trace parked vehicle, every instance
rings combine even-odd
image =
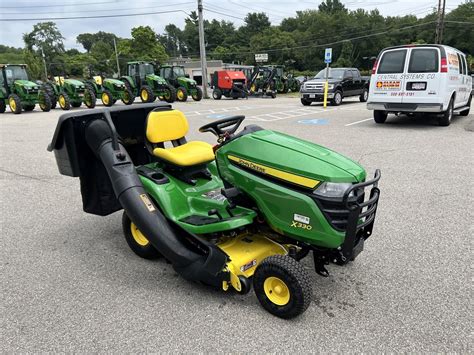
[[[51,99],[51,101],[58,102],[62,110],[70,110],[71,107],[80,107],[84,103],[89,108],[94,108],[96,104],[96,97],[92,89],[86,86],[82,81],[75,79],[70,79],[63,76],[55,76],[54,81],[49,81],[43,84],[44,89],[48,94]]]
[[[197,82],[194,80],[189,78],[189,75],[186,74],[183,66],[169,65],[165,65],[160,67],[160,76],[164,78],[168,83],[170,85],[176,89],[176,94],[177,100],[182,102],[187,101],[188,95],[190,95],[194,101],[199,101],[203,98],[203,93],[200,87],[197,86]]]
[[[134,102],[135,96],[132,92],[130,88],[126,87],[122,81],[116,79],[110,78],[106,78],[101,75],[97,75],[90,79],[84,81],[85,85],[91,89],[94,93],[96,97],[100,97],[101,100],[104,106],[111,107],[117,100],[121,100],[125,105],[129,105]]]
[[[367,77],[362,77],[358,69],[354,68],[330,68],[327,76],[328,82],[328,99],[332,105],[336,106],[340,105],[345,97],[358,96],[361,102],[366,102],[368,97],[369,87],[369,81]],[[312,79],[305,82],[302,86],[300,91],[301,103],[306,106],[311,105],[312,102],[324,101],[324,87],[326,80],[326,69],[323,69]]]
[[[40,87],[40,85],[29,80],[26,70],[26,64],[0,64],[0,113],[4,113],[8,104],[11,111],[15,114],[19,114],[23,111],[33,111],[37,103],[41,109],[41,110],[46,112],[51,109],[51,102],[49,96]]]
[[[248,87],[250,95],[259,96],[269,96],[276,99],[277,90],[276,92],[276,84],[274,78],[276,74],[276,70],[269,67],[263,66],[256,66],[252,74],[251,79],[248,83]]]
[[[217,71],[212,75],[211,82],[213,89],[212,95],[214,99],[219,100],[223,96],[230,98],[236,99],[241,98],[247,98],[248,94],[246,86],[247,84],[247,80],[245,74],[241,71],[236,71],[225,70],[221,71]]]
[[[448,126],[455,111],[464,116],[468,115],[472,98],[472,79],[469,74],[465,55],[457,49],[442,45],[406,45],[402,46],[384,48],[373,65],[370,93],[367,108],[374,111],[374,119],[376,123],[385,123],[388,113],[432,113],[439,114],[438,121],[440,126]]]
[[[154,67],[151,63],[143,61],[133,61],[127,63],[127,76],[120,77],[120,79],[133,94],[136,97],[140,96],[142,102],[147,103],[155,101],[157,97],[161,100],[171,103],[176,100],[176,89],[167,83],[165,79],[155,74]]]

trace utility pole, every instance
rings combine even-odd
[[[42,59],[43,59],[45,74],[45,81],[47,81],[48,80],[47,67],[45,56],[44,52],[42,47],[41,46]]]
[[[208,82],[207,79],[207,67],[206,54],[205,43],[204,32],[203,13],[203,9],[202,0],[198,0],[198,17],[199,33],[200,55],[202,77],[203,97],[208,99],[207,90],[207,86]]]
[[[438,44],[442,44],[443,38],[444,26],[445,10],[446,4],[446,0],[439,0],[438,3],[437,19],[436,30],[435,43]]]
[[[117,50],[116,41],[115,37],[113,38],[115,53],[116,58],[117,72],[118,78],[120,78],[120,74],[119,59]]]

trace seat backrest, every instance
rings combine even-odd
[[[187,134],[189,127],[187,120],[182,112],[178,110],[164,110],[162,111],[151,111],[148,115],[146,126],[146,136],[149,142],[154,143],[159,143],[181,139]]]

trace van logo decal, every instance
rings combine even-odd
[[[399,81],[378,81],[376,84],[377,89],[386,90],[399,90],[401,85],[401,82]]]

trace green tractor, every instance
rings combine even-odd
[[[142,102],[147,103],[154,102],[157,96],[161,101],[165,101],[172,104],[176,99],[176,90],[161,77],[155,74],[153,64],[142,61],[127,62],[127,76],[122,77],[120,79],[131,92],[134,97],[140,96]]]
[[[287,82],[287,78],[284,73],[284,66],[282,65],[271,65],[273,66],[269,66],[269,68],[274,70],[275,73],[273,79],[275,83],[275,88],[278,93],[287,93],[288,91]]]
[[[81,81],[74,79],[69,79],[62,76],[53,77],[55,82],[49,81],[44,84],[44,89],[48,94],[51,97],[58,102],[61,109],[68,110],[72,107],[78,108],[84,103],[89,108],[94,108],[96,104],[96,96],[93,90]]]
[[[300,90],[301,85],[300,82],[296,79],[292,73],[288,73],[286,77],[287,79],[286,86],[288,91],[295,92],[299,92]]]
[[[183,102],[187,101],[188,96],[190,95],[194,101],[199,101],[202,99],[203,95],[201,88],[198,87],[196,81],[188,77],[190,76],[186,74],[183,66],[171,65],[165,65],[160,67],[160,76],[164,78],[168,83],[176,89],[177,100]]]
[[[48,95],[42,90],[38,84],[31,81],[29,81],[25,64],[0,64],[0,113],[5,113],[7,103],[14,114],[19,114],[23,111],[33,111],[36,105],[38,103],[42,111],[47,112],[51,110],[51,101]]]
[[[250,80],[247,85],[250,95],[263,97],[268,96],[272,98],[276,98],[277,91],[276,90],[276,84],[274,78],[276,74],[276,70],[271,68],[267,66],[255,66]]]
[[[109,78],[105,78],[101,75],[95,76],[91,79],[84,81],[85,85],[94,92],[95,96],[100,98],[104,106],[111,107],[117,100],[121,100],[125,105],[130,105],[135,101],[135,96],[130,88],[125,85],[123,81],[115,79]]]

